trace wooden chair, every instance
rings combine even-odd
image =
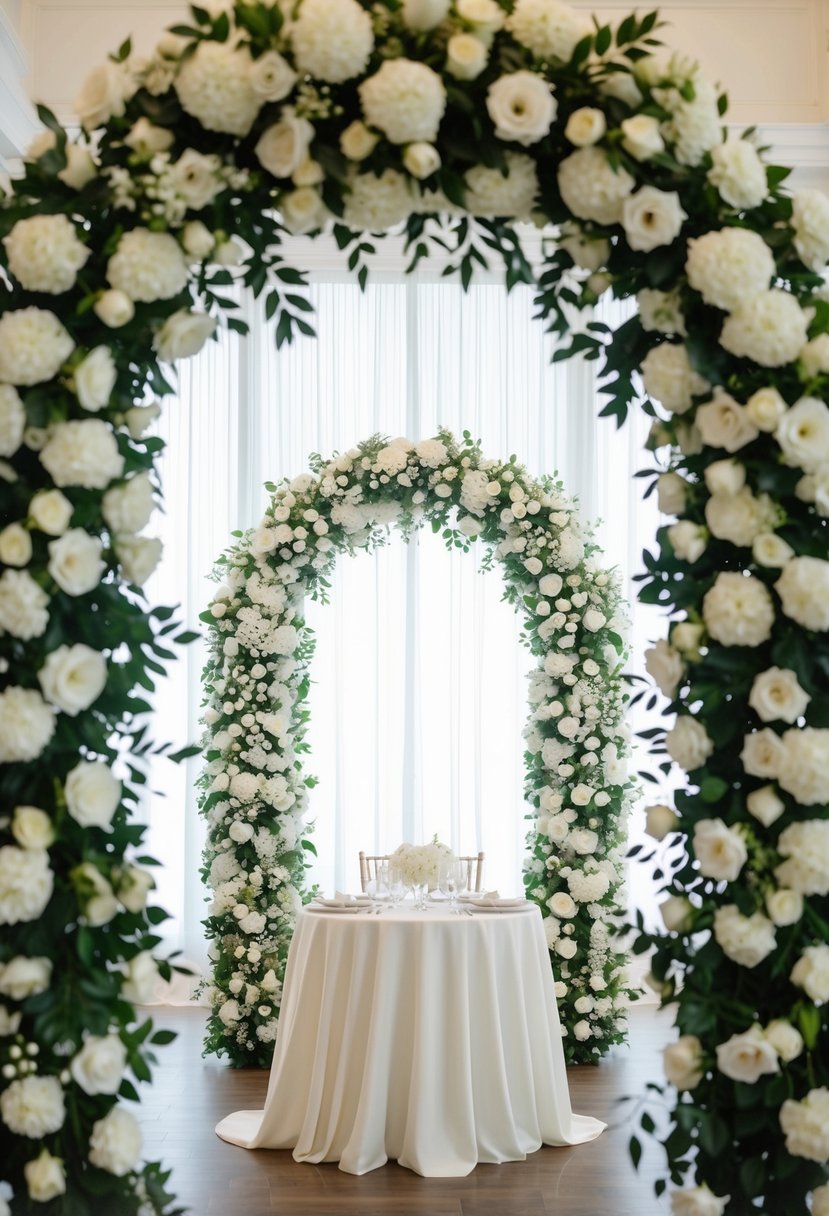
[[[483,867],[485,855],[482,851],[472,855],[459,855],[458,860],[466,864],[466,879],[464,889],[468,891],[483,891]],[[366,892],[368,882],[376,880],[378,863],[390,861],[390,855],[368,855],[363,851],[359,851],[360,880],[362,893]]]

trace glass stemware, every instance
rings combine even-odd
[[[458,899],[459,892],[465,884],[466,871],[464,863],[460,862],[455,858],[447,858],[441,864],[439,874],[439,890],[449,897],[449,909],[451,913],[459,914]]]

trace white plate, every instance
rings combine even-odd
[[[467,901],[465,907],[470,911],[474,913],[481,912],[494,912],[498,913],[517,912],[528,910],[534,906],[530,901],[518,901],[505,903],[489,904],[477,903],[473,901]]]
[[[312,903],[307,906],[310,911],[329,913],[346,913],[350,914],[371,911],[371,905],[362,903],[350,905],[324,905],[317,903]]]

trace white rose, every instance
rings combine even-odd
[[[29,386],[49,380],[56,376],[75,348],[75,342],[53,312],[31,306],[26,308],[7,311],[0,317],[0,382],[16,386]]]
[[[441,160],[440,155],[434,145],[422,142],[417,142],[406,146],[402,158],[404,166],[411,175],[419,180],[429,177],[440,168]]]
[[[504,27],[506,16],[500,4],[495,0],[456,0],[455,7],[458,16],[466,23],[472,26],[481,37],[488,39],[498,31]]]
[[[566,960],[572,959],[578,951],[577,943],[568,937],[563,937],[555,942],[555,950],[558,955]]]
[[[749,793],[746,799],[747,810],[760,822],[767,828],[778,819],[785,809],[785,805],[776,792],[772,785],[767,785]]]
[[[773,778],[778,776],[783,757],[783,746],[779,736],[768,727],[745,736],[740,758],[744,771],[750,775],[765,778]]]
[[[761,1076],[779,1073],[778,1054],[766,1038],[759,1024],[755,1024],[747,1031],[733,1035],[725,1042],[716,1047],[717,1066],[720,1072],[734,1080],[748,1084],[754,1084]]]
[[[89,1160],[91,1164],[118,1177],[122,1177],[134,1170],[139,1160],[142,1144],[142,1136],[140,1128],[132,1115],[117,1105],[103,1118],[94,1123],[90,1140]]]
[[[811,1000],[820,1005],[829,1001],[829,946],[822,943],[806,947],[791,972],[790,977],[792,983],[804,990]]]
[[[41,531],[53,536],[60,536],[67,530],[74,508],[70,501],[57,489],[40,491],[34,495],[29,505],[28,517],[31,523]]]
[[[685,667],[680,653],[665,640],[661,639],[645,651],[645,666],[648,673],[666,697],[673,698],[685,672]]]
[[[781,856],[787,859],[775,869],[775,877],[780,885],[802,895],[829,895],[829,821],[817,820],[806,820],[791,824],[781,834],[777,843],[777,849]]]
[[[124,578],[130,583],[136,586],[142,586],[155,570],[161,557],[163,545],[160,539],[122,535],[117,540],[116,549],[119,565]]]
[[[781,569],[794,555],[794,550],[781,538],[774,533],[762,532],[755,537],[752,546],[752,556],[758,565],[768,568]]]
[[[584,627],[588,632],[595,633],[602,629],[607,623],[607,619],[601,611],[594,607],[591,607],[586,610],[582,619],[582,623]]]
[[[797,401],[781,418],[775,432],[775,437],[780,446],[787,464],[802,468],[807,472],[813,471],[829,458],[829,409],[824,402],[816,398],[804,397]]]
[[[706,485],[711,494],[723,494],[736,495],[744,488],[746,476],[745,467],[737,461],[730,459],[722,459],[714,462],[706,467],[704,477]]]
[[[52,820],[46,812],[39,808],[27,805],[20,805],[15,808],[11,828],[12,833],[17,843],[24,849],[46,849],[54,842],[55,836]]]
[[[255,147],[255,153],[261,164],[275,177],[290,177],[307,156],[309,147],[314,137],[314,128],[308,120],[297,116],[289,107],[282,111],[280,121],[265,130]]]
[[[807,340],[807,317],[794,297],[783,290],[775,289],[763,292],[740,305],[724,323],[720,337],[720,344],[733,355],[751,360],[764,367],[779,367],[794,361]]]
[[[745,408],[750,420],[759,431],[766,432],[774,432],[787,410],[787,404],[775,387],[767,387],[758,390],[749,398]]]
[[[635,183],[634,178],[621,166],[614,169],[602,149],[593,146],[578,149],[558,165],[558,182],[562,200],[572,215],[604,225],[616,223],[621,219],[623,201],[633,190]]]
[[[799,892],[784,887],[768,892],[765,899],[766,911],[773,924],[779,927],[785,927],[797,923],[803,915],[804,904],[803,895]]]
[[[403,0],[402,13],[403,22],[408,29],[420,32],[432,29],[443,21],[448,14],[450,6],[449,0]]]
[[[607,127],[606,119],[603,111],[593,107],[582,107],[570,113],[564,133],[569,142],[578,147],[584,147],[597,143],[605,134]]]
[[[118,904],[109,882],[105,879],[96,865],[91,862],[85,862],[74,868],[72,876],[83,910],[86,923],[93,927],[99,927],[110,922],[119,910]]]
[[[288,230],[296,235],[313,231],[321,226],[326,214],[324,202],[318,191],[310,187],[302,187],[282,195],[280,202],[280,210],[283,222]]]
[[[829,631],[829,562],[809,556],[798,556],[791,559],[786,565],[774,586],[781,600],[783,612],[806,629],[821,632]]]
[[[792,220],[795,232],[795,246],[800,257],[805,265],[816,273],[821,275],[829,257],[829,200],[823,190],[808,189],[795,192],[793,199],[793,213]]]
[[[127,75],[123,66],[108,60],[88,74],[78,95],[75,99],[74,108],[82,126],[87,130],[91,131],[107,123],[112,117],[120,117],[124,114],[129,88]]]
[[[702,1056],[702,1045],[697,1036],[686,1034],[679,1037],[677,1041],[669,1044],[663,1049],[663,1068],[667,1081],[678,1090],[685,1091],[695,1088],[701,1080],[704,1072]]]
[[[657,332],[669,335],[685,336],[687,332],[678,291],[666,292],[650,288],[642,288],[637,294],[636,299],[640,319],[643,329],[647,332]]]
[[[281,101],[290,93],[298,79],[297,75],[286,60],[277,51],[269,50],[253,61],[248,74],[249,82],[255,92],[264,101]]]
[[[63,592],[71,596],[78,596],[86,594],[98,586],[105,569],[105,564],[102,558],[102,545],[99,538],[91,535],[81,528],[67,530],[62,536],[48,543],[49,556],[48,572]]]
[[[670,413],[683,414],[689,410],[693,403],[692,398],[705,392],[709,387],[708,382],[691,368],[686,347],[682,344],[664,342],[651,349],[642,362],[641,371],[646,392],[651,397],[657,399]]]
[[[182,309],[169,316],[155,334],[153,341],[153,347],[161,361],[172,362],[180,358],[191,357],[198,353],[215,331],[217,323],[209,314]]]
[[[754,576],[745,577],[737,572],[727,571],[719,573],[713,585],[703,598],[703,617],[710,636],[725,646],[757,646],[769,639],[774,618],[774,610],[770,594],[764,584]]]
[[[487,65],[490,50],[484,42],[473,34],[460,32],[453,35],[447,43],[447,56],[445,69],[448,74],[460,80],[471,80],[477,78]]]
[[[48,441],[39,454],[39,459],[58,487],[77,486],[87,489],[104,489],[123,472],[124,459],[119,451],[114,431],[110,424],[100,419],[71,420],[57,424],[51,431]]]
[[[47,1202],[66,1192],[66,1179],[63,1161],[53,1156],[44,1148],[37,1158],[27,1161],[24,1166],[24,1174],[30,1198],[36,1202]]]
[[[124,422],[132,439],[141,438],[154,421],[159,417],[161,412],[160,407],[156,402],[150,405],[142,407],[138,406],[132,407],[124,413]]]
[[[155,888],[155,881],[150,871],[134,866],[127,866],[119,871],[116,892],[118,898],[127,911],[137,914],[143,911],[146,906],[149,892]]]
[[[117,369],[111,351],[106,346],[97,346],[88,354],[76,368],[73,377],[76,395],[81,406],[87,411],[96,412],[109,403],[117,377]]]
[[[811,698],[800,686],[795,671],[772,667],[755,677],[749,697],[749,704],[763,721],[768,722],[781,720],[791,724],[804,714]]]
[[[168,151],[175,141],[174,133],[166,128],[155,125],[143,115],[133,125],[128,133],[123,138],[123,143],[137,153],[142,159],[150,160],[154,154]]]
[[[712,535],[740,547],[750,547],[758,535],[777,521],[777,509],[767,494],[756,498],[749,487],[745,486],[738,494],[715,493],[706,501],[705,510],[706,523]]]
[[[680,830],[680,821],[674,809],[664,804],[652,804],[646,808],[645,832],[658,841],[664,840],[667,835]]]
[[[804,1042],[799,1031],[786,1020],[779,1019],[771,1022],[765,1029],[764,1034],[782,1060],[790,1062],[802,1053]]]
[[[806,343],[799,354],[799,361],[802,377],[809,379],[821,374],[829,373],[829,334],[823,333]]]
[[[786,1150],[793,1156],[825,1164],[829,1159],[829,1088],[816,1088],[810,1090],[802,1101],[788,1099],[781,1105],[779,1117],[780,1125],[785,1135]]]
[[[693,848],[702,876],[720,881],[735,881],[749,857],[744,837],[739,831],[728,827],[721,819],[704,819],[697,822],[694,829]]]
[[[743,916],[734,904],[722,906],[716,910],[714,920],[714,935],[723,952],[742,967],[754,968],[776,948],[776,938],[773,923],[759,912],[755,912],[749,917]]]
[[[693,907],[686,897],[670,896],[659,904],[659,909],[665,926],[668,931],[682,933],[690,931],[693,921]]]
[[[689,621],[683,621],[673,626],[670,636],[671,643],[687,661],[697,661],[700,657],[700,647],[705,630],[703,625],[693,623]]]
[[[72,1078],[84,1092],[90,1095],[117,1093],[126,1070],[127,1058],[126,1047],[118,1036],[114,1034],[103,1036],[89,1035],[80,1051],[71,1059],[69,1067]]]
[[[704,528],[688,520],[682,520],[666,529],[667,536],[676,557],[690,563],[696,562],[704,553],[707,546],[707,534]]]
[[[340,137],[340,148],[344,156],[353,161],[361,161],[368,157],[377,145],[379,137],[368,129],[361,121],[355,120],[343,131]]]
[[[250,840],[254,833],[254,827],[249,823],[237,820],[232,823],[227,834],[237,843],[244,843]]]
[[[769,193],[766,170],[754,145],[746,139],[730,139],[711,149],[712,166],[708,173],[708,179],[717,189],[722,199],[737,210],[751,210],[761,205]]]
[[[36,957],[15,956],[7,964],[0,964],[0,993],[16,1001],[23,1001],[30,997],[45,992],[51,983],[52,963],[48,958]]]
[[[64,790],[68,812],[81,826],[108,829],[121,798],[121,783],[114,777],[106,762],[81,760],[67,775]]]
[[[52,707],[45,703],[36,690],[12,686],[0,691],[0,763],[28,762],[37,758],[50,741],[55,730],[55,713]]]
[[[37,1140],[60,1130],[65,1120],[65,1108],[63,1090],[57,1077],[50,1076],[30,1076],[14,1081],[0,1094],[0,1115],[9,1130],[15,1134]]]
[[[180,237],[183,248],[190,257],[198,261],[208,257],[212,252],[215,246],[215,236],[201,221],[189,221],[182,230]]]
[[[659,511],[665,514],[679,515],[685,510],[688,484],[685,478],[674,472],[669,472],[660,475],[657,479],[657,500]]]
[[[643,162],[664,151],[664,141],[661,134],[659,121],[654,117],[641,114],[637,114],[623,120],[620,125],[623,136],[622,146],[636,161]]]
[[[121,988],[121,995],[123,999],[136,1004],[146,1003],[153,998],[159,975],[158,967],[149,951],[141,951],[130,960],[126,967]]]
[[[21,524],[14,523],[6,526],[0,533],[0,561],[9,566],[18,567],[25,566],[32,558],[32,544],[29,532]]]
[[[829,1216],[829,1183],[816,1188],[812,1193],[812,1203],[811,1210],[812,1216]]]
[[[650,186],[644,186],[624,200],[622,211],[622,221],[629,248],[647,253],[660,246],[670,245],[677,237],[687,216],[679,201],[679,195],[675,192],[666,192]]]
[[[38,674],[38,679],[46,699],[72,718],[87,708],[99,697],[105,686],[107,677],[107,665],[104,655],[82,643],[71,645],[63,644],[48,654]]]
[[[102,511],[105,522],[113,534],[131,534],[139,532],[146,526],[155,507],[152,484],[148,472],[137,474],[125,482],[110,488],[103,496]]]
[[[560,918],[571,918],[575,916],[578,910],[576,904],[570,895],[563,891],[558,891],[546,902],[552,913]]]
[[[695,418],[695,422],[705,443],[713,447],[720,447],[732,453],[756,439],[759,432],[749,416],[747,409],[722,389],[716,388],[712,399],[699,407]]]

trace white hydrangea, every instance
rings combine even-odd
[[[789,729],[782,735],[782,745],[777,778],[780,786],[801,805],[810,806],[823,804],[829,801],[829,730],[811,727]]]
[[[16,386],[29,386],[52,379],[73,352],[76,344],[55,314],[50,311],[31,306],[26,308],[8,311],[0,317],[0,380]]]
[[[446,104],[446,93],[440,76],[427,65],[404,58],[386,59],[379,70],[360,85],[358,90],[365,118],[369,125],[383,132],[393,144],[406,144],[418,141],[432,142],[436,139]]]
[[[791,1155],[824,1164],[829,1160],[829,1089],[823,1087],[811,1089],[801,1101],[789,1098],[783,1102],[779,1113],[780,1126],[785,1136],[786,1149]]]
[[[87,261],[90,251],[78,237],[75,226],[66,215],[39,215],[19,220],[3,240],[7,255],[10,272],[27,291],[58,294],[68,291],[74,286],[78,272]]]
[[[55,712],[43,699],[38,691],[11,685],[0,692],[0,763],[28,762],[36,759],[51,740],[55,727]]]
[[[590,146],[578,149],[562,161],[558,169],[558,182],[562,200],[572,214],[582,219],[591,220],[601,224],[613,224],[621,221],[623,202],[634,189],[635,179],[622,167],[613,168],[606,153],[602,149]]]
[[[46,849],[20,849],[12,845],[0,846],[0,924],[15,924],[35,920],[43,913],[53,894],[54,876],[49,864],[49,857]]]
[[[142,1144],[142,1134],[136,1119],[126,1110],[116,1105],[107,1115],[94,1123],[90,1140],[89,1160],[91,1164],[120,1178],[136,1168],[140,1156]]]
[[[742,228],[727,228],[710,232],[689,241],[686,268],[690,285],[701,294],[706,303],[730,313],[741,305],[748,303],[756,296],[768,290],[775,271],[775,262],[770,249],[758,233]]]
[[[791,559],[785,566],[774,587],[780,597],[783,611],[788,617],[807,629],[817,632],[829,632],[829,561],[809,556],[798,556]]]
[[[193,54],[183,61],[175,81],[175,88],[183,108],[209,130],[244,136],[248,134],[262,105],[262,97],[253,86],[251,79],[252,60],[248,48],[237,48],[234,42],[223,43],[211,40],[202,40],[197,43]]]
[[[588,17],[558,0],[518,0],[505,26],[516,40],[533,52],[537,58],[569,62],[579,41],[592,31]]]
[[[413,194],[410,180],[406,175],[389,168],[379,175],[372,173],[356,174],[349,179],[349,189],[345,202],[344,220],[351,228],[369,231],[383,231],[400,223],[407,218],[413,208],[415,198]]]
[[[642,362],[641,369],[645,389],[649,396],[657,400],[671,413],[682,414],[688,411],[693,404],[692,398],[705,392],[709,387],[708,381],[692,368],[685,345],[663,342],[650,350]]]
[[[703,617],[711,638],[726,646],[757,646],[768,640],[774,620],[774,609],[771,597],[766,587],[758,578],[731,571],[718,573],[716,580],[703,599]]]
[[[113,533],[137,533],[145,527],[154,509],[153,487],[147,472],[136,475],[124,483],[107,490],[103,498],[102,511],[105,522]]]
[[[720,337],[720,344],[733,355],[750,359],[764,367],[778,367],[794,361],[807,340],[808,319],[796,299],[784,290],[772,289],[755,296],[738,307],[725,321]]]
[[[693,100],[686,100],[677,88],[655,89],[654,94],[658,101],[671,112],[671,120],[663,125],[663,133],[668,141],[674,145],[674,154],[681,164],[693,166],[699,164],[705,154],[719,144],[721,139],[721,129],[716,90],[708,80],[698,77],[693,80],[694,96]]]
[[[776,849],[786,860],[775,869],[775,876],[780,886],[790,889],[803,895],[829,895],[829,821],[817,820],[808,820],[790,824],[780,835]],[[812,748],[810,758],[813,769],[815,752]],[[784,738],[784,757],[786,752],[786,744]],[[791,760],[785,759],[786,766]]]
[[[793,210],[792,221],[795,233],[794,244],[803,263],[816,273],[822,273],[829,259],[829,199],[824,191],[816,189],[806,189],[795,192],[792,203]]]
[[[65,1119],[65,1107],[63,1090],[58,1078],[50,1076],[30,1076],[13,1081],[0,1095],[0,1115],[8,1128],[14,1134],[38,1140],[61,1129]]]
[[[19,448],[22,441],[26,423],[26,414],[20,397],[16,389],[11,384],[0,384],[0,457],[6,457],[13,456]]]
[[[754,145],[746,139],[729,139],[711,149],[712,167],[708,173],[708,179],[717,189],[722,199],[737,210],[751,210],[761,205],[769,193],[766,169]]]
[[[526,154],[509,151],[505,152],[506,175],[499,169],[478,165],[467,171],[464,178],[465,186],[465,205],[470,214],[486,217],[507,217],[528,218],[535,207],[539,186],[535,161]]]
[[[52,429],[49,439],[39,454],[40,461],[58,487],[78,486],[88,489],[104,489],[123,472],[124,460],[119,451],[115,432],[109,423],[101,419],[84,419],[60,423]]]
[[[339,83],[351,79],[364,71],[374,46],[374,38],[370,14],[355,0],[302,0],[297,18],[290,27],[290,34],[296,65],[300,72],[329,83]]]
[[[23,640],[41,636],[45,632],[49,618],[48,608],[49,597],[27,571],[6,569],[0,577],[0,630]]]
[[[151,302],[176,296],[184,289],[188,281],[188,266],[181,247],[169,233],[153,232],[145,228],[137,228],[123,234],[114,254],[109,259],[106,275],[108,281],[114,289],[121,291],[132,300],[138,302]],[[220,44],[202,43],[201,46]]]

